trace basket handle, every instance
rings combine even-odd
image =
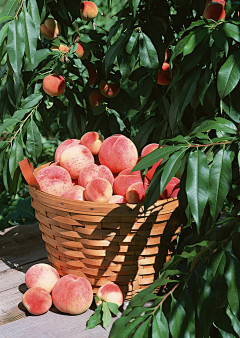
[[[33,187],[37,189],[37,190],[41,190],[39,185],[33,173],[34,171],[34,169],[32,165],[28,159],[26,157],[25,159],[19,162],[19,166],[24,177],[28,184]]]

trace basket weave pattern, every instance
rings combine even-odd
[[[159,201],[149,209],[145,215],[143,211],[143,204],[115,204],[75,201],[48,194],[37,190],[33,187],[29,187],[29,191],[32,198],[32,202],[46,246],[49,261],[58,271],[60,275],[72,274],[87,278],[93,287],[93,292],[96,293],[99,287],[109,281],[115,282],[124,290],[126,300],[130,299],[137,293],[148,286],[153,282],[162,266],[171,256],[171,245],[180,229],[179,215],[175,212],[179,202],[176,198],[168,200]]]

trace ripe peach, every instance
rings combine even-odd
[[[32,266],[27,270],[25,277],[25,282],[28,288],[39,287],[44,289],[49,293],[51,292],[54,286],[59,279],[60,278],[59,274],[55,268],[47,264],[43,263],[39,263]]]
[[[77,179],[79,175],[81,170],[86,166],[92,164],[94,164],[94,158],[92,154],[88,148],[83,145],[79,144],[81,145],[76,145],[65,149],[62,153],[60,159],[60,165],[67,170],[70,174],[72,179]]]
[[[113,98],[119,94],[120,90],[120,83],[114,83],[114,84],[106,82],[105,80],[102,80],[99,85],[99,89],[101,94],[106,97],[109,98]]]
[[[111,302],[117,304],[119,308],[123,303],[124,299],[124,295],[122,291],[118,285],[114,283],[107,283],[100,287],[97,292],[97,296],[100,298],[100,302],[95,300],[97,306],[99,306],[103,301],[107,302]]]
[[[133,184],[129,186],[126,192],[126,199],[128,203],[140,203],[144,202],[145,196],[145,190],[142,182],[136,182],[138,183],[133,183]]]
[[[155,143],[151,143],[153,144],[149,144],[143,148],[141,154],[141,158],[142,158],[158,148],[159,146],[159,144]],[[150,180],[152,179],[153,175],[154,174],[157,167],[161,164],[162,160],[161,158],[160,160],[153,165],[151,169],[147,172],[146,177]]]
[[[110,199],[108,203],[126,203],[126,198],[124,196],[118,195],[113,195]]]
[[[106,98],[98,91],[93,91],[95,92],[91,92],[91,94],[89,96],[89,101],[91,108],[94,108],[100,105],[101,101],[102,101]]]
[[[78,277],[72,274],[70,274],[62,277],[55,285],[52,291],[52,300],[55,307],[60,311],[65,313],[74,314],[80,314],[88,310],[92,302],[93,298],[93,292],[92,287],[90,283],[86,278],[82,277]]]
[[[74,185],[69,189],[64,192],[61,196],[61,197],[75,200],[79,200],[83,201],[85,200],[84,196],[85,188],[81,186],[77,185]]]
[[[92,164],[87,166],[82,169],[79,175],[78,182],[79,185],[85,188],[90,181],[96,178],[103,178],[107,180],[111,185],[112,187],[114,179],[113,176],[113,175],[109,168],[103,165],[99,165],[99,166],[95,164]]]
[[[93,155],[97,155],[102,144],[103,140],[102,136],[99,133],[92,131],[84,134],[80,140],[81,144],[86,146],[91,151]]]
[[[72,187],[72,182],[71,177],[68,171],[65,169],[59,166],[55,165],[51,165],[42,169],[37,173],[36,178],[36,179],[40,186],[41,191],[43,191],[53,195],[61,196],[64,191]]]
[[[135,166],[138,160],[138,152],[136,147],[134,143],[130,139],[125,136],[120,134],[116,134],[111,136],[104,140],[98,154],[99,160],[101,164],[105,165],[114,173],[118,173],[123,170],[127,168],[131,168]]]
[[[65,79],[60,75],[54,74],[50,74],[43,79],[43,85],[42,83],[43,89],[48,95],[54,96],[58,96],[62,94],[64,92],[66,85]]]
[[[107,180],[103,178],[95,178],[88,183],[85,189],[85,196],[86,200],[96,202],[109,202],[110,199],[113,193],[113,190],[111,185],[108,180]]]
[[[221,20],[221,19],[225,18],[226,14],[224,7],[225,6],[220,3],[216,2],[211,2],[206,6],[204,11],[203,13],[203,17],[207,19],[211,19],[215,21]]]
[[[77,48],[76,53],[77,55],[80,59],[81,60],[87,59],[90,54],[90,50],[89,50],[85,47],[79,43],[77,43]]]
[[[44,289],[40,287],[33,287],[25,292],[23,296],[22,301],[23,304],[30,313],[34,315],[40,315],[48,311],[52,305],[52,299],[50,294]]]
[[[59,47],[57,46],[52,46],[50,49],[54,51],[57,51],[61,53],[68,53],[70,49],[68,46],[62,44],[61,43]],[[68,60],[64,54],[61,59],[62,62],[68,62]]]
[[[166,199],[170,198],[177,197],[180,189],[180,180],[178,178],[174,177],[173,177],[166,186],[162,194],[161,196],[160,194],[160,199]]]
[[[81,19],[85,21],[89,21],[93,19],[97,16],[98,12],[98,8],[97,8],[96,4],[91,1],[82,1],[80,7],[80,13]]]
[[[158,72],[158,78],[157,83],[160,85],[168,85],[170,84],[172,80],[169,69],[169,64],[166,62],[164,62],[162,66],[161,72]]]
[[[52,18],[47,18],[44,22],[40,27],[40,31],[43,36],[48,39],[51,40],[55,39],[60,33],[61,30],[59,25],[57,21]]]
[[[88,71],[89,75],[88,80],[88,84],[91,85],[95,84],[97,82],[98,78],[98,73],[97,69],[93,64],[89,63],[85,65],[87,66],[86,67]]]
[[[61,155],[63,151],[67,148],[71,147],[72,146],[78,145],[80,144],[80,140],[76,139],[68,139],[64,141],[57,147],[55,154],[55,162],[60,162]]]
[[[134,172],[130,174],[128,173],[132,170],[130,169],[126,169],[118,175],[115,179],[113,183],[113,189],[115,194],[118,195],[125,196],[128,188],[133,184],[136,183],[142,183],[141,175],[137,172]]]

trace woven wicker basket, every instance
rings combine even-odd
[[[177,208],[179,203],[177,198],[159,201],[144,214],[142,204],[113,204],[71,200],[52,195],[38,190],[34,186],[29,186],[29,191],[32,198],[32,202],[46,246],[49,261],[58,271],[60,275],[72,274],[85,277],[89,280],[95,294],[99,287],[109,281],[117,283],[125,293],[125,299],[129,300],[137,293],[151,284],[164,264],[171,256],[173,241],[180,230],[179,214]]]

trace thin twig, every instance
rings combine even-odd
[[[16,19],[19,13],[19,12],[21,9],[23,5],[23,1],[25,0],[22,0],[20,6],[17,11],[14,17],[14,19]]]

